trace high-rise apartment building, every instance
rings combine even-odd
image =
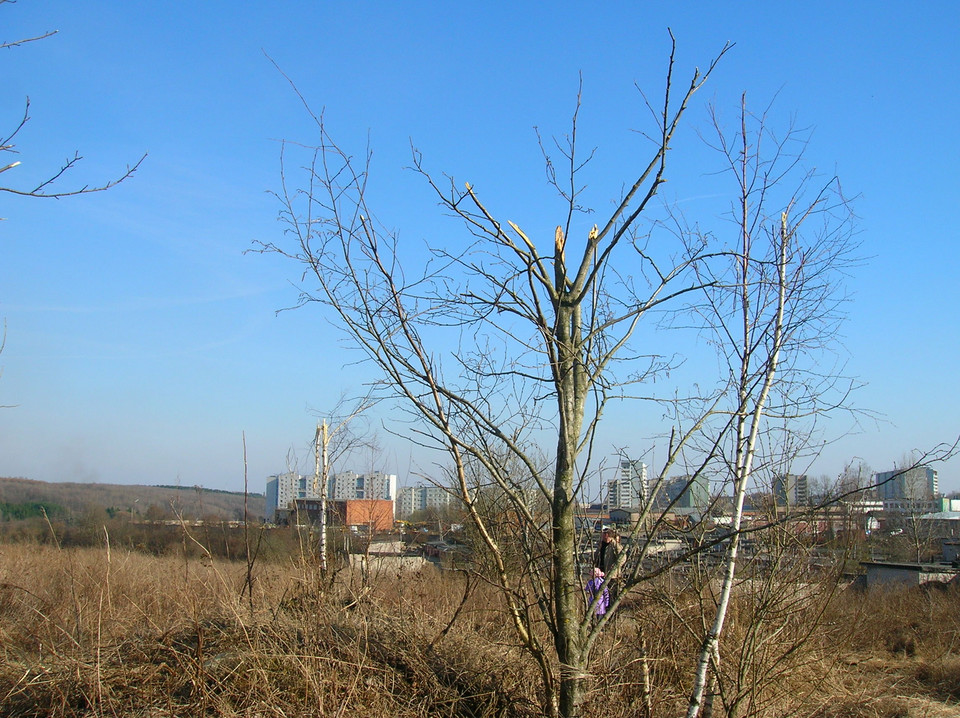
[[[809,504],[809,481],[806,475],[783,474],[775,476],[773,486],[773,494],[778,505],[790,507],[797,506],[805,506]]]
[[[360,474],[350,471],[346,471],[329,476],[327,498],[334,501],[373,499],[395,501],[397,476],[383,473]],[[314,475],[303,476],[292,471],[282,474],[268,477],[266,485],[265,517],[269,521],[275,521],[278,511],[282,512],[292,509],[296,499],[320,499],[319,491],[313,491]]]
[[[296,499],[313,498],[319,498],[318,493],[313,491],[313,476],[303,476],[295,472],[288,472],[268,477],[266,484],[265,499],[265,519],[272,522],[276,520],[276,514],[278,510],[285,511],[292,508]]]
[[[404,519],[416,512],[429,509],[441,510],[450,505],[452,498],[449,491],[441,487],[420,485],[412,487],[403,487],[399,489],[396,502],[396,515],[398,519]]]
[[[670,506],[672,510],[679,513],[693,513],[706,510],[710,500],[709,485],[706,475],[701,474],[694,477],[687,475],[670,478],[664,481],[656,497],[656,505],[663,510]]]
[[[608,481],[608,510],[619,509],[633,509],[641,507],[648,501],[648,480],[646,464],[638,460],[620,459],[616,477]]]
[[[878,472],[875,477],[878,498],[885,501],[890,500],[899,500],[924,501],[932,499],[939,494],[938,477],[937,471],[927,466],[918,466],[909,469]]]
[[[365,474],[358,474],[352,471],[345,471],[330,475],[328,483],[328,498],[332,500],[378,499],[395,501],[397,497],[397,476],[380,472]]]

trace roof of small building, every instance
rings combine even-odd
[[[960,521],[960,512],[954,511],[941,511],[922,515],[919,519],[926,520],[956,520]]]
[[[960,568],[954,566],[948,563],[906,563],[875,561],[864,561],[859,564],[867,568],[872,567],[894,569],[909,571],[914,571],[924,573],[960,573]]]

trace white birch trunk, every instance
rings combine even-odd
[[[735,461],[734,508],[730,546],[726,558],[719,600],[713,622],[701,648],[686,718],[697,718],[702,706],[709,666],[712,658],[717,671],[720,662],[719,641],[726,618],[735,577],[741,531],[744,501],[749,481],[764,409],[775,378],[783,341],[784,316],[787,294],[787,265],[790,236],[786,212],[781,214],[777,259],[777,300],[770,351],[765,359],[766,369],[761,387],[748,414],[751,395],[748,388],[751,364],[755,357],[752,350],[752,334],[755,328],[751,325],[750,302],[750,240],[747,230],[747,203],[745,194],[742,203],[743,248],[740,283],[743,336],[739,393],[740,402],[736,432],[737,453]]]

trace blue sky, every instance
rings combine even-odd
[[[883,471],[913,448],[925,448],[960,435],[957,374],[958,226],[954,216],[960,143],[957,138],[960,8],[954,4],[805,3],[802,11],[782,3],[612,3],[589,9],[585,3],[203,2],[199,3],[21,1],[0,6],[0,43],[58,30],[52,38],[1,52],[0,134],[16,126],[29,95],[31,120],[16,139],[21,165],[3,175],[3,184],[27,188],[78,150],[86,159],[60,186],[102,183],[149,152],[136,176],[109,192],[55,201],[0,196],[0,313],[8,328],[1,361],[0,414],[0,475],[49,480],[195,485],[241,490],[245,434],[251,487],[261,491],[265,475],[284,470],[290,447],[302,458],[317,418],[344,392],[358,392],[369,374],[318,311],[280,312],[295,301],[298,270],[274,257],[244,254],[253,241],[278,239],[277,205],[267,192],[279,188],[279,139],[313,141],[308,117],[268,56],[290,76],[344,145],[361,154],[368,139],[374,152],[374,196],[382,219],[413,241],[465,242],[407,166],[411,141],[423,152],[428,168],[474,183],[505,216],[548,228],[556,224],[533,127],[550,136],[566,133],[580,74],[583,79],[582,141],[598,151],[591,171],[593,196],[614,199],[631,172],[645,115],[635,85],[655,94],[661,89],[671,27],[678,42],[677,73],[704,66],[728,41],[736,44],[691,107],[685,129],[674,143],[674,168],[691,186],[713,169],[695,133],[708,127],[708,101],[732,116],[742,91],[759,107],[776,98],[774,116],[814,130],[807,161],[827,173],[837,173],[855,204],[866,263],[852,275],[844,342],[847,371],[866,382],[854,403],[883,416],[839,437],[810,471],[835,475],[854,456]],[[406,479],[411,466],[427,462],[402,441],[383,436],[384,453],[369,461]],[[642,426],[634,439],[611,435],[609,446],[630,444],[639,453],[658,426]],[[960,490],[960,461],[939,466],[943,489]],[[695,191],[672,197],[701,222]]]

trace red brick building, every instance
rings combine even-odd
[[[357,499],[353,500],[327,500],[327,526],[341,526],[359,533],[370,534],[384,532],[392,530],[394,521],[394,505],[392,501],[380,499]],[[302,523],[305,514],[306,522],[315,524],[319,522],[320,499],[296,499],[296,509]]]

